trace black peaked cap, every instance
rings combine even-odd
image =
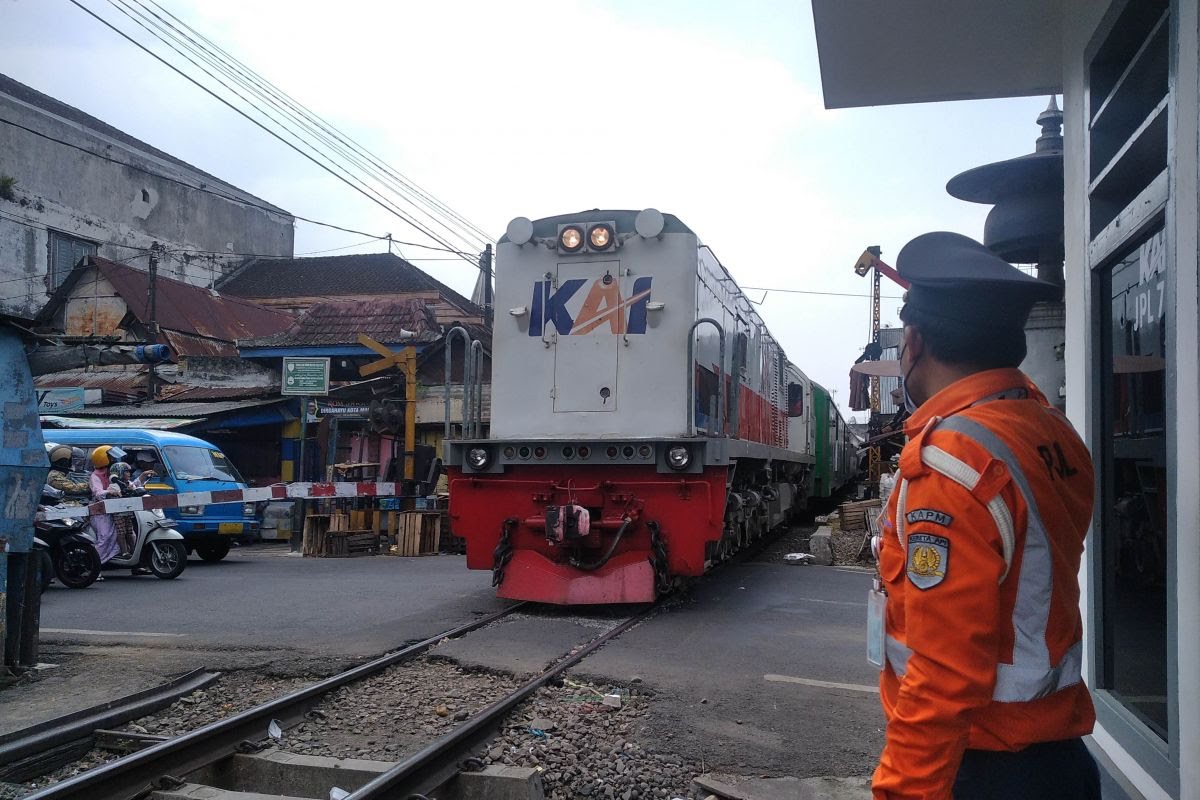
[[[897,257],[896,269],[911,285],[906,298],[906,306],[925,314],[975,326],[998,327],[1023,326],[1033,305],[1040,300],[1055,300],[1061,297],[1061,288],[1025,273],[997,256],[979,242],[957,233],[941,231],[919,235],[903,247]]]

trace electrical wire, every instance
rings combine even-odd
[[[292,136],[348,172],[345,165],[313,143],[313,139],[370,177],[386,185],[389,178],[342,144],[345,140],[337,140],[313,125],[314,115],[295,102],[280,101],[274,87],[254,80],[248,76],[243,66],[216,55],[145,6],[140,0],[108,0],[109,4],[129,18],[165,45],[229,89],[252,108],[285,130]],[[472,241],[453,226],[431,213],[393,183],[391,188],[404,202],[452,235],[461,238],[475,249],[482,249],[482,241]],[[287,117],[303,130],[299,134],[289,123],[267,111],[261,103],[255,103],[216,77],[211,71],[191,58],[176,45],[180,46],[265,103]],[[355,179],[367,189],[375,190],[360,179]],[[142,10],[135,9],[131,2]]]
[[[71,143],[5,118],[0,118],[0,124],[5,124],[54,143],[84,153],[88,155],[194,191],[212,195],[240,205],[265,211],[274,215],[287,217],[305,223],[380,240],[387,240],[387,235],[376,235],[341,225],[325,222],[296,214],[265,204],[255,202],[210,188],[206,185],[196,185],[107,155],[76,144]],[[423,247],[433,250],[455,253],[460,251],[447,248],[414,243],[409,246]]]
[[[97,14],[77,0],[67,0],[110,29],[268,134],[286,145],[318,167],[440,244],[454,252],[459,252],[448,242],[422,225],[376,192],[345,173],[344,167],[329,161],[327,157],[285,125],[279,126],[297,141],[292,141],[280,131],[258,119],[188,73]],[[165,40],[133,15],[110,0],[110,4],[168,47],[251,107],[255,104],[231,86]],[[263,113],[267,118],[279,124],[271,115]],[[470,260],[464,253],[464,260]]]
[[[870,298],[871,294],[863,293],[835,292],[775,287],[761,287],[743,286],[742,291],[761,291],[765,293],[779,293],[826,296],[865,298]],[[880,299],[897,300],[902,300],[902,296],[891,296],[883,295]],[[763,299],[758,304],[765,302],[766,294]]]
[[[259,108],[255,103],[214,73],[215,68],[206,68],[151,27],[144,15],[140,16],[126,5],[109,0],[110,5],[212,79],[218,84],[267,118],[271,124],[262,121],[152,50],[77,0],[67,0],[78,8],[250,122],[289,147],[320,168],[444,247],[447,251],[455,253],[475,267],[474,257],[453,246],[441,236],[414,218],[353,174],[345,165],[332,158],[281,120]]]
[[[478,235],[482,242],[489,242],[491,237],[480,228],[422,189],[406,177],[393,169],[368,150],[355,142],[331,124],[309,110],[285,92],[272,84],[251,68],[238,60],[214,42],[185,23],[155,0],[149,0],[150,3],[205,45],[213,52],[264,88],[300,110],[322,128],[367,158],[373,163],[402,183],[418,195]],[[141,0],[134,1],[145,8]]]

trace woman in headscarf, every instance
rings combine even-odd
[[[121,496],[121,488],[110,481],[109,470],[112,465],[126,454],[119,448],[105,445],[96,448],[91,455],[91,461],[94,468],[89,477],[89,483],[93,501],[98,501]],[[102,564],[119,554],[120,548],[112,515],[106,514],[90,516],[91,525],[96,535],[96,548]]]

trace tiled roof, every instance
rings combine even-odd
[[[238,342],[239,349],[254,348],[300,346],[335,346],[357,344],[359,333],[364,334],[383,344],[415,343],[436,341],[441,335],[441,330],[432,311],[422,299],[395,300],[380,299],[362,302],[320,302],[298,317],[289,329],[271,336],[243,339]]]
[[[391,295],[419,292],[438,293],[449,302],[471,313],[479,314],[483,311],[468,299],[405,260],[390,253],[377,253],[283,259],[254,259],[218,282],[217,288],[224,293],[249,298],[330,297],[353,295]]]

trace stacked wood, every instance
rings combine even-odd
[[[863,501],[847,503],[839,505],[840,530],[847,531],[855,530],[864,531],[869,527],[869,517],[876,516],[880,513],[881,503],[879,499],[874,499]]]
[[[437,554],[441,543],[441,514],[437,512],[407,511],[392,514],[389,520],[389,537],[395,537],[395,543],[390,549],[391,554],[401,556],[415,556]]]
[[[333,513],[328,515],[322,514],[311,514],[306,517],[303,533],[303,555],[307,557],[347,557],[361,555],[376,555],[379,551],[379,536],[375,530],[348,529],[352,517],[348,514]]]

